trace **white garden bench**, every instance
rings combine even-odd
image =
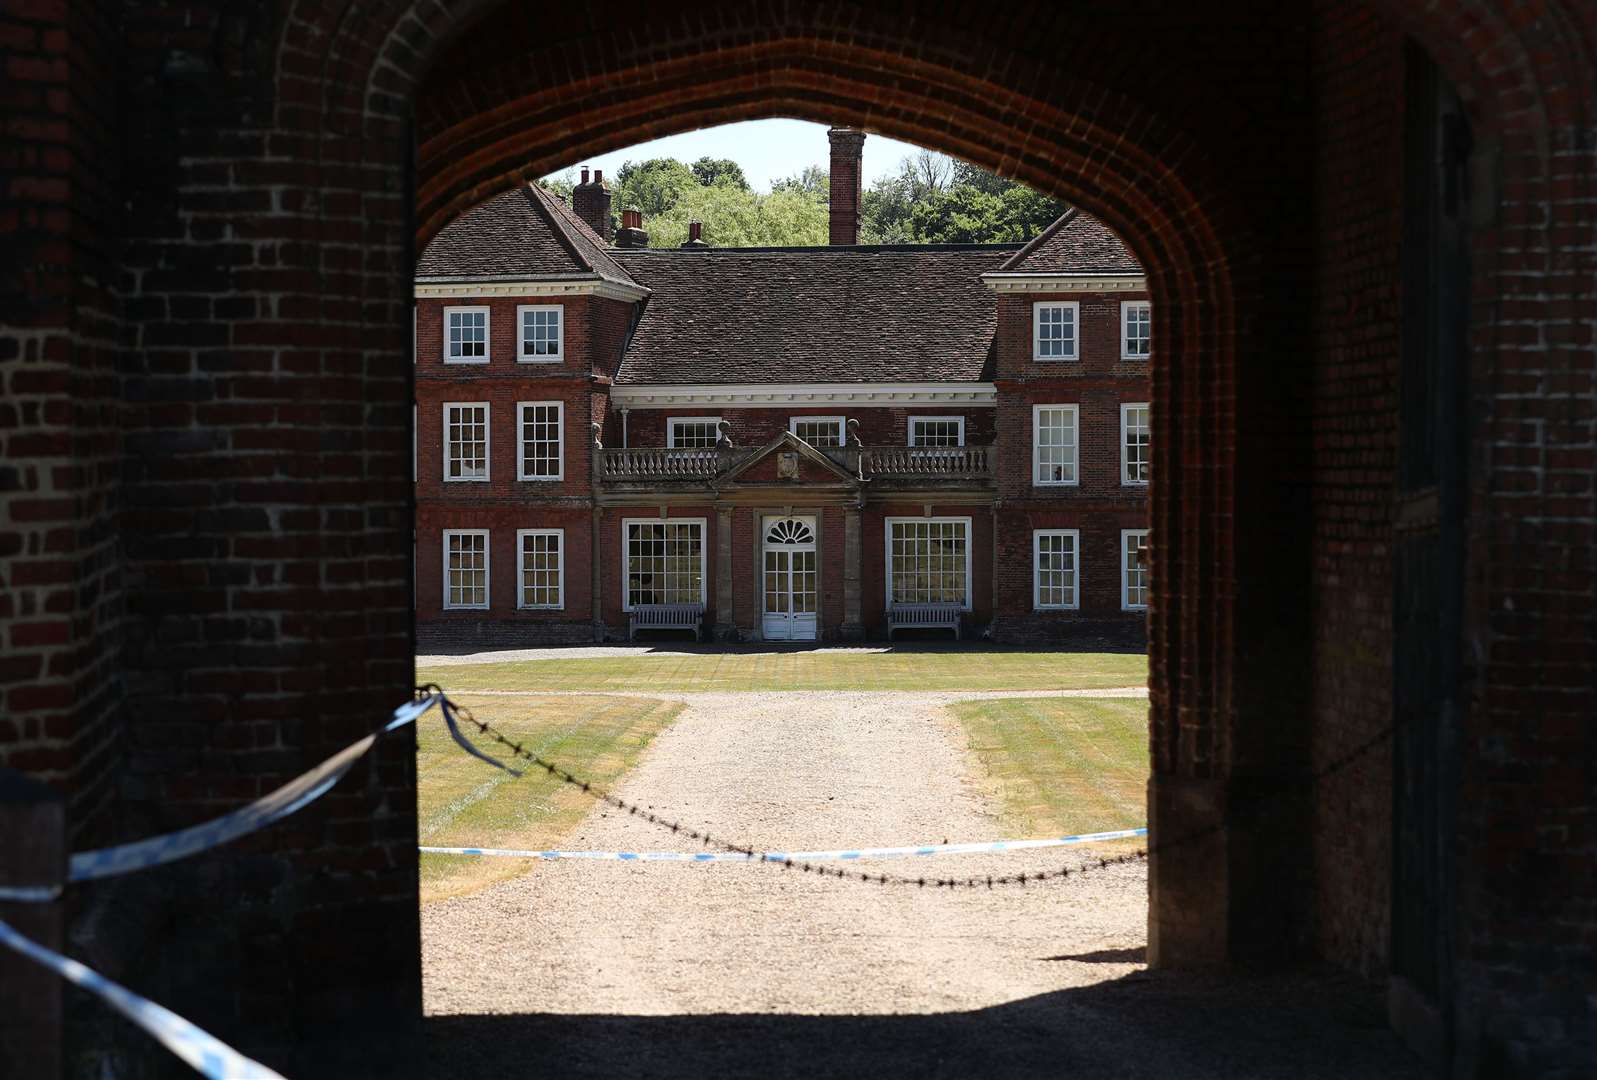
[[[890,641],[895,630],[908,628],[951,629],[958,640],[960,634],[960,625],[963,608],[959,603],[890,603],[887,608],[888,633]]]
[[[639,630],[690,630],[694,632],[696,640],[702,640],[701,631],[705,608],[704,603],[636,604],[630,613],[629,639],[634,638]]]

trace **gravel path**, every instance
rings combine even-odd
[[[1055,1075],[1071,1054],[1131,1053],[1126,1069],[1096,1060],[1097,1075],[1410,1076],[1387,1033],[1375,1027],[1332,1031],[1300,1055],[1305,1022],[1276,1018],[1292,1035],[1263,1035],[1263,1072],[1228,1048],[1213,1070],[1164,1058],[1161,1071],[1140,1072],[1143,1040],[1127,1022],[1137,1006],[1165,1009],[1159,1043],[1187,1030],[1213,1043],[1215,990],[1144,971],[1146,874],[1143,865],[1116,867],[1064,885],[954,894],[823,880],[761,866],[555,862],[529,865],[528,873],[475,895],[441,902],[423,910],[423,959],[429,1028],[427,1072],[434,1075],[487,1071],[590,1076],[803,1075]],[[767,850],[990,839],[1004,835],[989,800],[969,771],[960,730],[941,704],[977,694],[808,693],[682,694],[690,706],[629,776],[620,795]],[[596,809],[564,842],[569,848],[691,848],[690,844],[612,811]],[[1052,867],[1087,857],[1081,848],[1022,855],[949,857],[936,863],[962,875]],[[872,863],[901,873],[932,861]],[[1234,1025],[1245,1040],[1262,1038],[1255,1027]],[[1285,1051],[1293,1066],[1270,1071]]]

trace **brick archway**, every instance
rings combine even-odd
[[[949,151],[1085,205],[1121,231],[1150,268],[1164,358],[1157,368],[1152,813],[1187,822],[1284,786],[1374,734],[1391,715],[1390,521],[1401,234],[1393,162],[1403,32],[1414,34],[1458,86],[1476,126],[1468,586],[1469,708],[1460,725],[1460,1017],[1534,1069],[1538,1033],[1590,1025],[1563,990],[1580,970],[1545,941],[1560,919],[1585,934],[1591,913],[1553,895],[1560,875],[1592,874],[1572,761],[1590,760],[1592,553],[1597,543],[1590,443],[1597,13],[1575,0],[1509,6],[1488,0],[1192,4],[948,4],[924,11],[835,2],[512,4],[494,0],[254,5],[188,0],[173,5],[82,5],[3,19],[20,123],[13,194],[19,256],[5,271],[10,317],[0,332],[0,579],[0,753],[70,792],[75,847],[189,824],[279,782],[369,729],[410,679],[409,283],[417,237],[514,176],[696,124],[775,114],[853,123]],[[264,847],[220,855],[200,876],[150,886],[167,938],[108,893],[85,897],[85,910],[129,919],[127,966],[170,943],[213,963],[161,969],[170,1004],[233,1033],[261,1022],[242,1002],[270,1002],[282,1048],[355,1003],[377,1017],[418,1011],[418,959],[391,945],[416,935],[413,758],[397,744],[328,804]],[[1153,929],[1158,960],[1190,963],[1307,950],[1372,976],[1384,973],[1390,873],[1390,763],[1376,754],[1334,803],[1155,867]],[[1554,794],[1535,821],[1523,813],[1526,790]],[[196,928],[235,900],[219,940]]]
[[[605,60],[530,81],[526,73],[554,65],[562,48],[516,37],[531,29],[520,11],[506,8],[446,46],[416,90],[417,246],[461,211],[513,184],[589,154],[708,124],[776,115],[862,126],[958,154],[1087,208],[1116,228],[1149,267],[1161,355],[1181,360],[1155,364],[1156,473],[1175,476],[1182,455],[1204,462],[1197,490],[1176,495],[1167,482],[1154,481],[1155,577],[1170,584],[1152,604],[1150,634],[1157,657],[1152,676],[1154,801],[1166,798],[1166,816],[1191,817],[1218,809],[1214,785],[1231,771],[1234,724],[1230,664],[1236,595],[1231,588],[1236,560],[1230,448],[1238,442],[1228,389],[1236,385],[1236,308],[1259,295],[1252,275],[1268,261],[1245,210],[1191,132],[1074,71],[1012,62],[1005,73],[1022,84],[1047,86],[1047,93],[1023,99],[985,73],[974,74],[946,60],[914,56],[900,29],[886,21],[873,33],[856,24],[864,43],[824,35],[821,25],[775,26],[722,43],[711,33],[691,47],[660,48],[620,63],[607,59],[625,51],[625,30],[596,33],[584,48]],[[1151,924],[1156,962],[1192,964],[1224,961],[1235,948],[1214,926],[1215,909],[1193,918],[1193,898],[1227,894],[1210,852],[1203,858],[1155,866],[1156,895]]]

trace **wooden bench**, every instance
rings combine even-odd
[[[893,603],[888,605],[886,614],[890,641],[895,630],[908,628],[951,629],[958,640],[960,636],[962,605],[955,603],[940,603]]]
[[[702,640],[701,631],[705,608],[704,603],[673,603],[669,604],[636,604],[630,613],[629,630],[629,639],[634,639],[638,630],[690,630],[694,632],[696,640]]]

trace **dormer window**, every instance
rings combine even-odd
[[[444,363],[487,363],[489,359],[489,307],[446,307],[444,311]]]
[[[1033,359],[1039,361],[1073,361],[1078,359],[1079,323],[1079,303],[1075,301],[1062,302],[1038,302],[1033,305],[1034,323],[1034,344]]]
[[[845,445],[845,418],[841,416],[805,416],[790,418],[789,427],[790,432],[814,447],[841,447]]]
[[[911,447],[959,447],[964,445],[965,418],[961,416],[950,417],[934,416],[911,416],[909,420],[908,441]]]
[[[667,428],[668,448],[693,449],[713,448],[719,444],[721,417],[673,417],[668,419]]]
[[[560,362],[563,357],[563,326],[562,307],[558,305],[537,305],[533,306],[519,306],[517,310],[519,327],[518,362]]]

